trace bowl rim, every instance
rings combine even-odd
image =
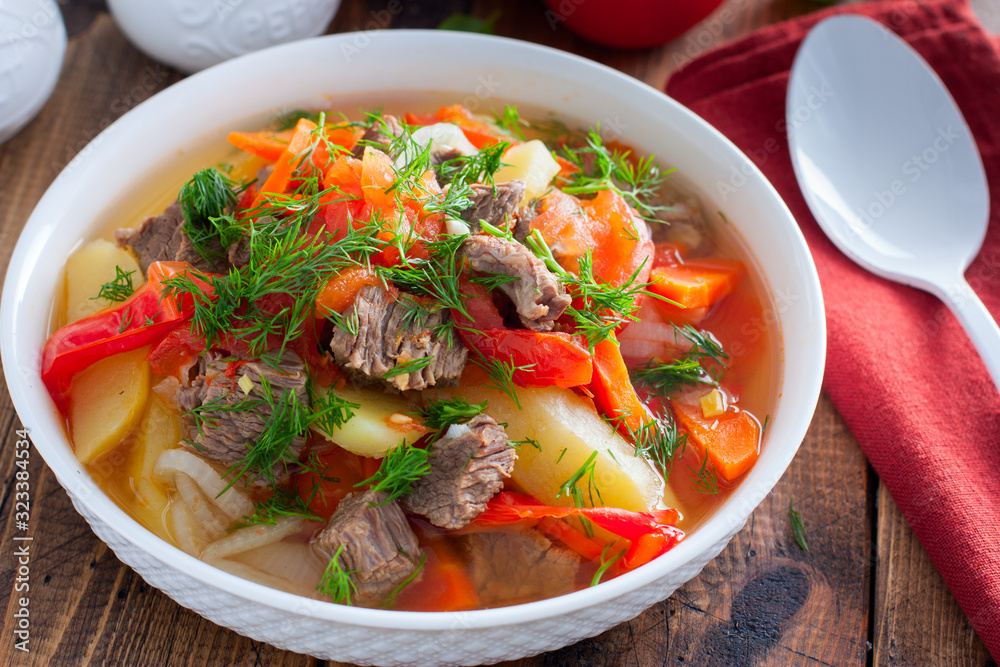
[[[811,412],[772,426],[771,437],[779,427],[795,440],[774,464],[776,475],[755,487],[743,481],[708,519],[670,551],[646,565],[596,586],[540,601],[489,609],[453,612],[418,612],[359,608],[310,599],[252,582],[217,568],[164,541],[126,514],[85,473],[83,480],[73,478],[81,472],[49,462],[48,449],[68,445],[66,437],[43,439],[36,447],[75,504],[81,503],[108,524],[119,536],[169,569],[178,569],[208,588],[219,588],[247,602],[345,625],[423,631],[470,629],[520,624],[583,610],[625,596],[695,560],[728,532],[735,533],[783,475],[800,445],[811,418]],[[16,327],[25,305],[16,297],[17,275],[29,271],[29,246],[46,209],[102,149],[88,150],[105,136],[213,82],[224,82],[229,74],[261,64],[278,53],[305,54],[318,46],[354,39],[357,33],[345,33],[302,40],[243,55],[185,78],[144,101],[107,127],[73,158],[40,199],[19,236],[7,273],[0,303],[0,349],[11,398],[23,424],[47,437],[51,429],[40,428],[47,421],[54,421],[53,406],[39,406],[29,399],[18,369],[38,361],[21,359],[14,344]],[[373,42],[434,40],[436,48],[474,48],[485,41],[535,57],[586,68],[630,88],[630,94],[654,104],[668,107],[709,140],[725,148],[742,165],[749,165],[754,183],[782,216],[792,244],[796,247],[807,305],[815,318],[816,335],[809,343],[809,353],[817,362],[797,379],[803,385],[796,398],[813,408],[819,398],[826,344],[826,328],[818,275],[802,233],[780,196],[759,170],[732,142],[691,111],[648,84],[597,62],[553,48],[504,37],[423,30],[368,31],[365,36]],[[787,387],[788,374],[782,374],[778,405]]]

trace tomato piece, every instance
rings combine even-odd
[[[192,334],[190,326],[182,324],[168,333],[159,343],[152,348],[147,358],[150,364],[153,373],[162,377],[179,377],[183,369],[191,364],[205,349],[205,340],[203,336]]]
[[[710,307],[730,293],[736,286],[744,272],[743,264],[739,261],[717,258],[703,258],[689,261],[681,265],[673,266],[662,265],[656,268],[651,272],[652,283],[649,289],[687,309]]]
[[[687,251],[684,245],[678,242],[659,242],[654,244],[654,254],[652,263],[652,267],[655,268],[662,266],[676,266],[683,263],[683,259]]]
[[[343,312],[355,299],[358,293],[364,286],[369,285],[381,284],[381,281],[374,271],[366,267],[356,266],[344,270],[340,274],[329,279],[324,287],[316,298],[317,317],[323,318],[326,311]]]
[[[430,540],[423,550],[425,557],[422,577],[401,590],[394,609],[428,612],[459,611],[468,610],[479,606],[479,598],[474,585],[461,562],[452,552],[451,548],[440,539]]]
[[[696,447],[703,458],[707,452],[708,459],[722,479],[728,482],[734,482],[755,464],[759,454],[761,426],[751,414],[730,404],[722,415],[705,419],[700,403],[693,404],[676,400],[671,403],[679,423],[689,434],[691,444]]]
[[[652,266],[654,249],[648,226],[628,204],[622,196],[610,190],[605,190],[598,193],[595,198],[584,204],[598,243],[594,246],[593,259],[595,274],[611,285],[624,285],[634,274],[638,283],[646,283]]]
[[[582,208],[580,200],[557,189],[553,189],[543,197],[538,206],[538,215],[530,222],[530,229],[539,231],[547,244],[558,249],[560,261],[567,270],[578,271],[578,260],[585,254],[586,250],[597,246],[594,230],[586,214]]]
[[[346,495],[355,491],[355,485],[365,480],[362,457],[335,446],[327,451],[312,457],[316,470],[307,470],[293,476],[293,486],[312,512],[318,516],[328,519],[336,510],[339,503]]]

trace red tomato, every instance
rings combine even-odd
[[[722,4],[722,0],[545,0],[549,10],[547,17],[550,23],[564,22],[566,26],[584,38],[603,45],[619,48],[641,49],[663,44],[683,33],[705,18]]]
[[[293,477],[293,483],[298,493],[308,504],[309,509],[318,516],[330,518],[342,498],[355,490],[354,485],[366,479],[363,458],[339,447],[334,448],[314,458],[319,471],[305,471]]]

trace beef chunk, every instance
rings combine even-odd
[[[218,260],[210,260],[201,256],[194,247],[184,230],[184,219],[180,206],[173,202],[162,214],[148,218],[136,229],[125,228],[116,230],[114,237],[118,246],[128,248],[136,255],[141,270],[144,274],[154,261],[186,261],[196,268],[206,272],[224,272],[227,268],[225,259],[227,251],[216,241],[208,245],[206,254]]]
[[[306,384],[306,369],[300,358],[292,352],[287,352],[276,369],[261,362],[238,363],[234,373],[226,374],[230,362],[220,354],[209,353],[202,359],[198,375],[189,386],[180,386],[175,396],[176,402],[181,411],[188,412],[205,404],[234,406],[245,400],[259,399],[263,377],[270,383],[271,393],[276,404],[282,400],[285,391],[292,391],[303,405],[310,405]],[[192,415],[185,414],[183,418],[189,434],[199,454],[228,468],[243,461],[250,447],[262,434],[272,413],[271,406],[263,403],[250,410],[207,410],[201,413],[202,426],[200,432]],[[298,458],[305,443],[304,437],[300,435],[291,440],[286,458],[276,464],[272,472],[276,482],[287,478],[291,470],[289,464]],[[248,396],[238,384],[239,379],[245,375],[254,382],[255,390]],[[261,472],[255,478],[245,480],[251,485],[265,485],[271,481]]]
[[[505,230],[509,228],[514,219],[514,215],[526,190],[526,182],[520,179],[493,186],[488,184],[475,184],[471,186],[473,194],[470,198],[473,203],[471,207],[461,212],[460,217],[469,224],[473,234],[479,233],[481,227],[479,223],[482,219],[494,226]]]
[[[450,342],[434,332],[450,318],[448,311],[424,312],[416,318],[412,318],[413,305],[419,303],[418,298],[402,292],[395,300],[381,285],[368,285],[361,290],[353,303],[344,314],[347,319],[358,317],[357,337],[336,326],[329,346],[336,362],[355,383],[381,385],[393,392],[425,389],[431,386],[444,386],[454,383],[460,376],[467,360],[468,352],[460,343]],[[428,365],[409,372],[392,373],[399,365],[427,358],[432,358]]]
[[[420,553],[416,535],[410,527],[403,512],[395,501],[385,502],[385,494],[370,490],[363,493],[352,493],[343,498],[327,524],[313,539],[313,547],[331,560],[342,546],[338,564],[346,571],[352,571],[351,577],[357,589],[357,595],[351,602],[369,606],[376,605],[414,573]]]
[[[485,273],[500,274],[517,278],[515,281],[504,283],[500,287],[511,299],[524,326],[537,331],[547,331],[553,328],[554,321],[559,318],[572,301],[559,279],[546,267],[544,263],[523,245],[500,238],[487,235],[476,235],[467,237],[463,244],[463,250],[473,270]]]
[[[434,525],[448,529],[462,528],[485,509],[488,501],[503,487],[503,479],[510,476],[516,457],[515,450],[510,446],[505,432],[491,416],[478,415],[465,424],[452,425],[445,434],[430,446],[431,472],[417,482],[412,491],[403,501],[404,508],[427,517]]]
[[[370,146],[384,151],[388,149],[394,139],[403,133],[403,128],[397,119],[391,115],[383,115],[380,121],[376,121],[362,136],[352,152],[353,158],[362,159],[365,147]]]
[[[531,222],[537,217],[538,213],[534,205],[529,204],[518,210],[516,222],[512,235],[517,241],[523,244],[531,232]]]
[[[668,197],[665,208],[657,212],[657,218],[666,224],[653,225],[653,241],[665,241],[681,243],[687,248],[688,252],[699,253],[706,238],[707,228],[700,203],[697,197],[678,194]]]
[[[529,529],[522,532],[486,532],[469,534],[464,540],[471,564],[470,576],[479,593],[481,603],[487,606],[499,604],[517,604],[565,594],[574,591],[581,559],[573,552],[555,544],[534,529]]]

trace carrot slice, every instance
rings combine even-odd
[[[680,424],[689,434],[689,442],[695,446],[702,457],[707,453],[709,462],[713,465],[718,475],[727,482],[733,482],[753,466],[759,456],[760,428],[758,421],[749,413],[731,405],[722,415],[711,418],[705,418],[700,405],[674,401],[673,408]]]
[[[652,270],[650,290],[688,309],[709,307],[729,294],[734,288],[742,276],[744,269],[741,262],[718,258],[695,259],[676,266],[661,265]]]
[[[608,339],[595,344],[593,353],[594,375],[589,388],[597,407],[612,423],[616,424],[619,431],[628,438],[629,432],[638,432],[646,421],[647,413],[630,380],[628,371],[616,340]]]
[[[243,151],[262,158],[271,162],[277,161],[286,148],[293,134],[292,130],[281,132],[265,132],[249,133],[233,132],[229,134],[228,141],[237,148]]]
[[[312,132],[316,129],[316,124],[306,119],[300,119],[288,144],[275,163],[273,171],[261,187],[257,197],[256,203],[260,203],[265,194],[283,194],[287,188],[292,175],[300,159],[300,154],[310,146]]]

